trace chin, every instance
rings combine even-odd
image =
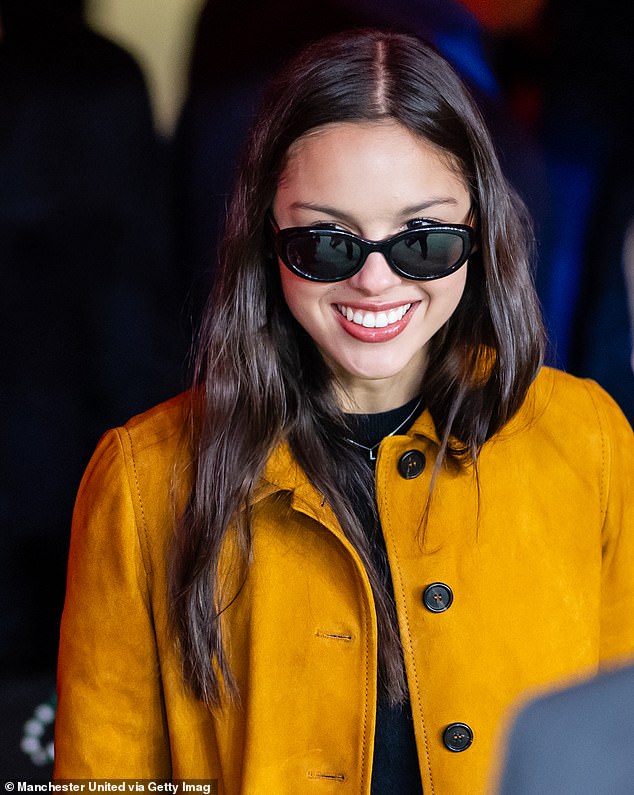
[[[419,352],[410,358],[403,357],[402,361],[395,359],[393,354],[386,353],[378,357],[375,352],[370,352],[362,358],[348,359],[335,358],[326,356],[327,361],[340,380],[344,382],[348,379],[374,381],[383,381],[397,378],[407,374],[413,374],[417,369],[422,379],[424,364]]]

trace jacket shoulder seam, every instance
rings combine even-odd
[[[600,432],[601,444],[601,475],[599,484],[600,511],[603,522],[607,512],[606,470],[609,462],[608,458],[607,443],[606,437],[608,436],[605,417],[601,411],[592,389],[590,387],[590,382],[583,380],[582,383],[587,393],[594,410]]]
[[[141,552],[141,557],[146,577],[149,577],[151,573],[151,566],[147,552],[149,545],[146,516],[136,461],[132,436],[127,426],[117,429],[122,447],[124,446],[121,436],[124,432],[127,440],[127,446],[129,450],[129,459],[128,474],[131,468],[134,485],[133,489],[140,514],[141,525],[142,525],[140,534],[137,520],[137,531]]]

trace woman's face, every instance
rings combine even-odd
[[[370,240],[380,241],[406,228],[409,222],[418,218],[447,223],[468,223],[471,202],[465,183],[434,146],[394,121],[332,123],[307,134],[292,146],[275,195],[273,213],[280,228],[332,224]],[[420,392],[429,340],[447,322],[459,303],[465,286],[467,265],[445,278],[424,282],[405,279],[392,270],[381,253],[372,252],[359,272],[345,281],[331,283],[314,283],[295,275],[280,262],[282,289],[292,315],[311,337],[344,390],[343,405],[348,410],[365,412],[387,410],[403,404]]]

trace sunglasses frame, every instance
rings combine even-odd
[[[400,276],[413,281],[430,281],[445,277],[456,271],[468,260],[475,248],[475,230],[472,226],[456,224],[430,223],[420,227],[407,229],[381,241],[373,241],[362,238],[348,231],[318,226],[291,227],[280,229],[273,216],[269,213],[268,218],[272,229],[275,252],[284,265],[297,276],[308,280],[322,283],[343,281],[353,276],[360,271],[371,253],[378,252],[384,256],[390,268]],[[332,278],[319,277],[301,270],[290,261],[287,254],[287,246],[292,239],[307,234],[333,234],[345,240],[351,240],[360,248],[361,254],[358,262],[348,271]],[[427,231],[449,232],[461,238],[464,245],[464,252],[455,264],[438,274],[413,276],[402,269],[391,259],[391,251],[395,245],[413,234]]]

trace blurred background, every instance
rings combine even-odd
[[[81,475],[101,432],[185,388],[189,343],[214,274],[214,253],[239,148],[267,77],[300,46],[328,32],[373,24],[413,32],[433,43],[452,63],[470,87],[494,133],[506,172],[529,206],[535,222],[537,245],[535,277],[550,336],[549,363],[601,382],[633,421],[632,321],[634,314],[634,6],[586,0],[309,0],[215,0],[0,0],[0,397],[0,770],[5,778],[48,781],[51,774],[57,632],[62,606],[72,504]]]

